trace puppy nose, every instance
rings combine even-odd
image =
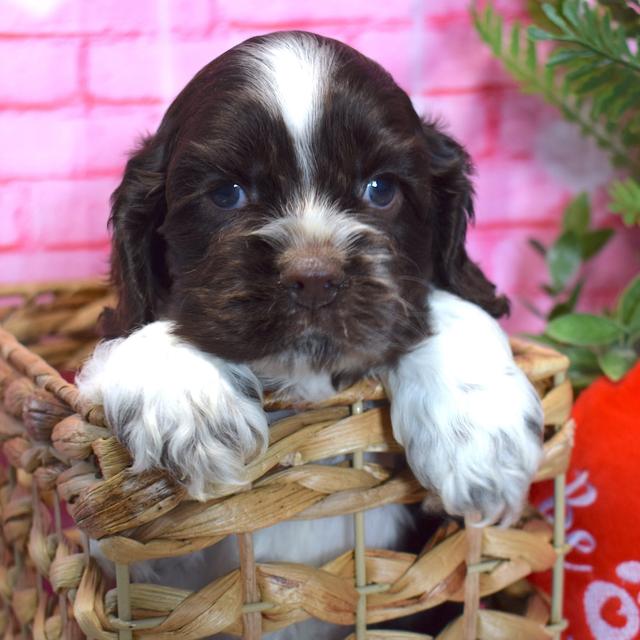
[[[301,306],[313,309],[322,307],[331,303],[337,295],[338,289],[345,278],[340,270],[323,261],[310,259],[308,260],[298,261],[282,272],[281,277],[281,282],[289,291],[295,302]]]

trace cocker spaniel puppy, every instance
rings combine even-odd
[[[132,453],[136,470],[162,466],[184,481],[192,498],[203,499],[217,484],[243,484],[245,465],[265,450],[269,426],[261,405],[263,388],[272,388],[300,400],[318,401],[366,374],[381,377],[391,398],[393,429],[418,480],[439,494],[449,514],[480,513],[485,522],[513,522],[541,456],[542,410],[535,391],[514,363],[505,336],[494,319],[507,311],[507,303],[467,255],[464,245],[467,225],[473,214],[470,159],[464,149],[431,121],[420,120],[407,95],[379,65],[342,43],[309,33],[286,32],[251,38],[206,65],[174,100],[156,133],[147,138],[128,162],[123,180],[113,196],[113,276],[120,304],[108,320],[112,339],[99,346],[78,380],[83,395],[103,404],[111,427]]]

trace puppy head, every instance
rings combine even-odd
[[[114,194],[111,222],[114,230],[113,276],[121,294],[114,325],[122,333],[161,316],[175,320],[179,332],[202,349],[232,361],[248,361],[266,357],[303,357],[314,368],[356,372],[392,359],[427,332],[425,302],[430,283],[479,303],[496,316],[506,311],[506,304],[467,256],[464,247],[467,222],[472,215],[471,163],[465,151],[432,123],[420,121],[407,96],[380,66],[344,44],[308,33],[288,32],[253,38],[223,54],[200,71],[170,106],[156,134],[148,139],[128,163],[122,183]]]

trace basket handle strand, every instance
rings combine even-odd
[[[480,594],[479,571],[472,569],[479,564],[481,557],[483,530],[478,524],[481,519],[480,513],[469,514],[465,519],[467,549],[466,558],[467,573],[465,578],[464,591],[463,636],[464,640],[477,640],[477,626]]]
[[[239,533],[237,536],[239,551],[243,601],[245,605],[260,602],[261,598],[257,583],[255,558],[252,533]],[[260,611],[243,613],[242,618],[243,631],[242,640],[260,640],[262,637],[262,616]]]

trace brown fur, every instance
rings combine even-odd
[[[203,350],[237,363],[287,353],[306,357],[313,368],[330,370],[336,377],[352,377],[380,364],[389,364],[429,332],[426,300],[431,283],[476,303],[496,317],[508,311],[508,303],[468,257],[464,247],[467,225],[473,217],[471,163],[466,151],[432,122],[421,121],[406,95],[380,66],[342,43],[307,34],[293,34],[297,37],[310,37],[334,49],[336,63],[329,79],[322,116],[313,137],[313,189],[342,211],[369,226],[341,256],[340,268],[345,280],[330,305],[312,310],[300,308],[282,283],[281,270],[290,248],[278,246],[255,234],[264,224],[283,216],[293,197],[304,197],[306,187],[290,135],[281,116],[266,107],[249,81],[250,72],[242,44],[219,57],[197,74],[169,108],[156,134],[147,139],[129,161],[121,184],[113,195],[113,279],[121,297],[118,307],[107,320],[108,335],[122,335],[161,316],[175,321],[178,333]],[[382,174],[395,177],[401,194],[387,210],[375,209],[362,200],[362,188],[369,178]],[[243,210],[219,210],[209,197],[215,186],[228,179],[243,185],[250,198]],[[282,36],[275,34],[248,41],[255,43]]]

